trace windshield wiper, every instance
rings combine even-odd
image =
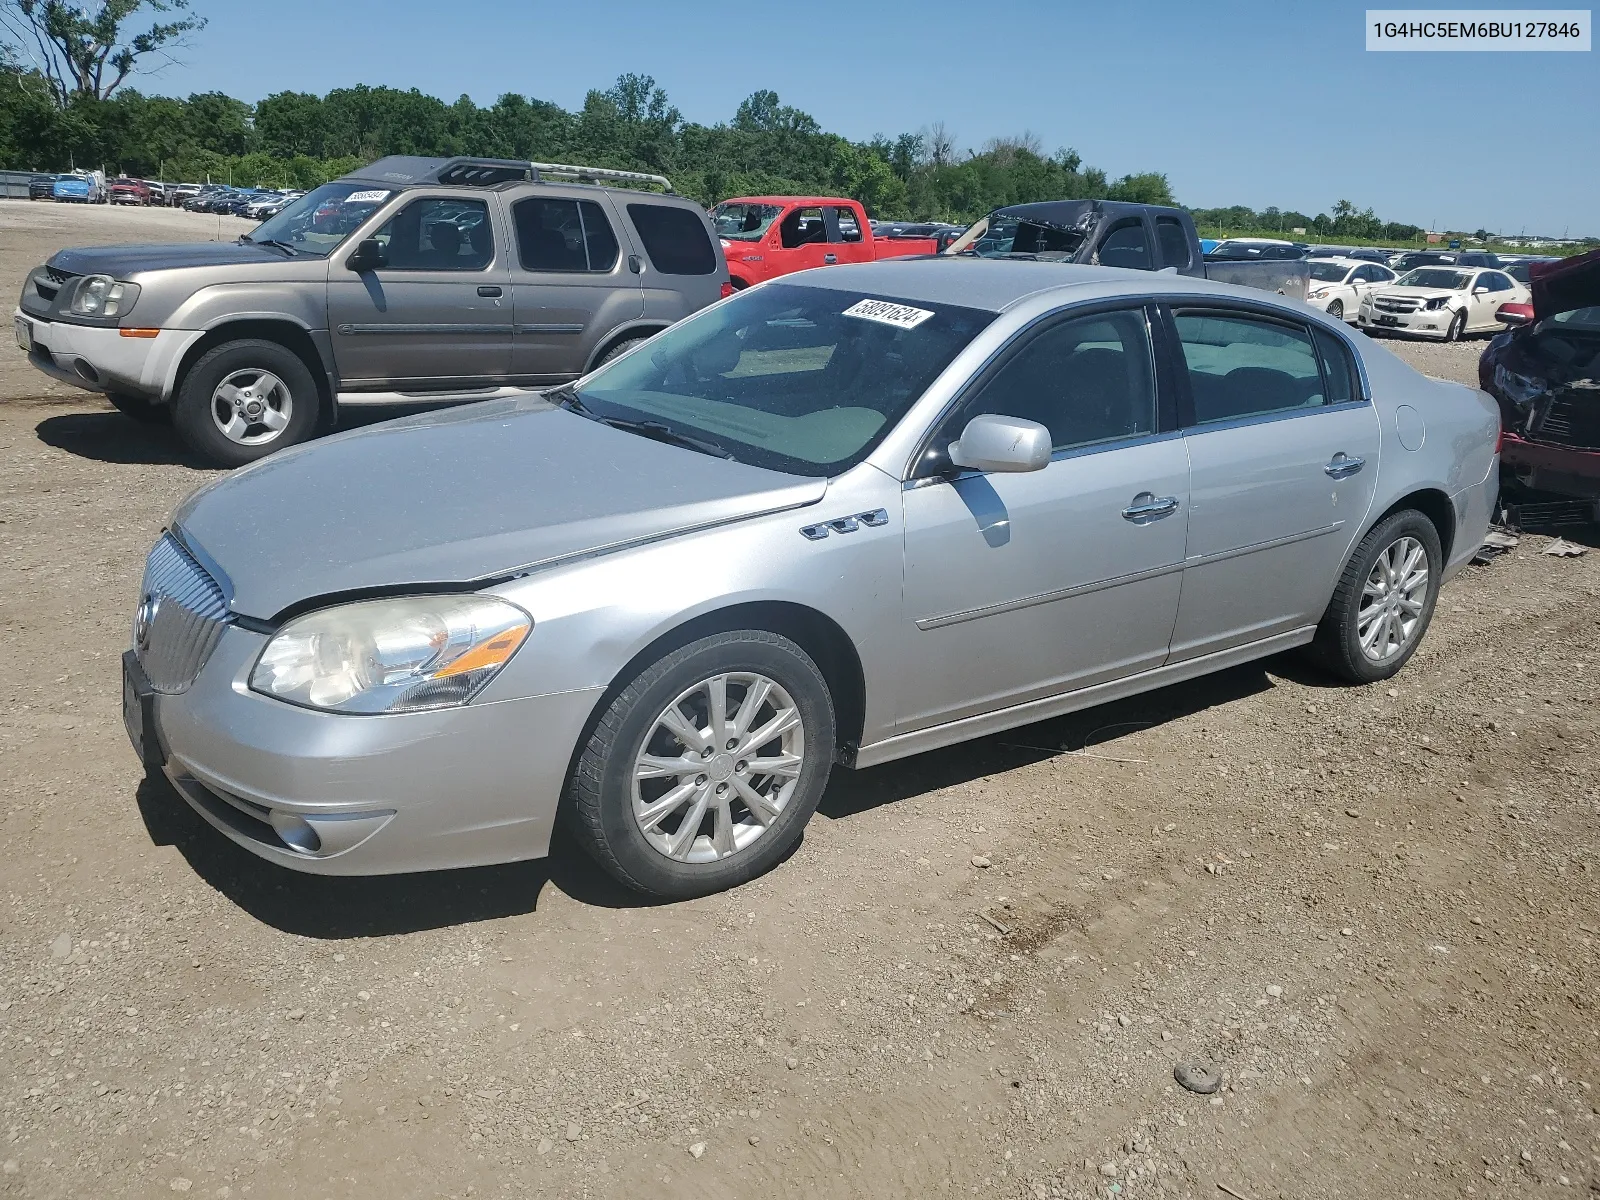
[[[275,247],[283,250],[291,256],[297,256],[299,252],[296,248],[288,243],[275,239],[249,239],[252,244]]]
[[[544,398],[554,400],[559,406],[593,419],[599,419],[597,415],[583,402],[573,385],[569,383],[548,389],[543,394]]]
[[[610,427],[728,460],[734,460],[735,456],[723,446],[710,439],[680,432],[659,421],[627,419],[600,415],[590,408],[570,383],[546,390],[543,394],[547,399],[552,399],[560,406],[579,415]]]

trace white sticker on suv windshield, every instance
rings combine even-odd
[[[388,190],[378,189],[376,190],[365,190],[353,192],[345,198],[344,203],[381,203],[391,194]]]
[[[865,299],[844,310],[843,315],[865,319],[905,329],[913,329],[936,314],[932,311],[879,300]]]

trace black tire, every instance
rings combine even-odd
[[[1342,322],[1344,319],[1344,312],[1342,301],[1336,299],[1327,308],[1327,315],[1334,320]]]
[[[644,335],[624,339],[607,349],[594,365],[598,366],[606,364],[621,356],[648,339],[649,335]]]
[[[1445,342],[1458,342],[1464,334],[1466,322],[1466,314],[1463,310],[1457,312],[1447,327],[1445,338]]]
[[[185,376],[174,405],[173,420],[180,437],[197,454],[211,462],[228,467],[241,466],[309,438],[317,430],[322,403],[313,375],[298,355],[281,344],[263,339],[243,339],[220,344],[204,354]],[[282,382],[290,396],[289,422],[269,438],[259,434],[251,445],[230,440],[218,426],[211,413],[212,398],[220,384],[234,374],[247,371],[270,372]]]
[[[604,710],[582,750],[568,786],[565,809],[579,841],[604,869],[630,888],[660,899],[679,900],[726,890],[763,874],[792,851],[823,794],[831,769],[835,745],[834,707],[825,680],[813,660],[794,641],[762,630],[743,630],[710,635],[663,656],[628,682]],[[633,768],[659,718],[675,698],[702,681],[731,672],[757,672],[786,691],[801,719],[806,743],[799,778],[780,814],[749,845],[701,864],[676,861],[649,842],[633,814]],[[706,819],[714,824],[720,818],[708,812]]]
[[[1415,510],[1401,510],[1385,518],[1367,534],[1351,555],[1320,624],[1311,651],[1326,669],[1351,683],[1368,684],[1392,677],[1404,667],[1425,636],[1436,604],[1444,560],[1438,531],[1426,516]],[[1428,573],[1425,596],[1416,623],[1403,647],[1391,656],[1378,662],[1361,649],[1359,626],[1366,581],[1376,567],[1380,556],[1406,537],[1414,538],[1425,550]]]
[[[171,410],[169,406],[155,403],[145,397],[121,393],[107,393],[107,399],[118,411],[136,421],[146,424],[166,424],[170,420]]]

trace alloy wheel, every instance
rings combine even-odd
[[[796,790],[805,763],[806,730],[798,707],[785,689],[771,678],[752,672],[731,672],[710,677],[685,690],[655,718],[633,763],[632,808],[637,827],[652,847],[667,858],[684,863],[713,863],[743,850],[763,836],[781,816]]]
[[[1362,653],[1369,661],[1382,663],[1405,651],[1415,636],[1425,609],[1430,579],[1427,551],[1417,538],[1407,535],[1398,539],[1379,554],[1365,580],[1357,620],[1357,636]]]
[[[218,430],[230,441],[243,446],[258,446],[275,440],[288,425],[293,413],[293,400],[287,385],[276,375],[263,369],[247,368],[229,373],[214,389],[210,406],[212,418]]]

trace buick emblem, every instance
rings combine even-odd
[[[141,651],[149,648],[151,629],[160,606],[160,597],[148,592],[142,597],[136,612],[134,624],[134,639],[136,648]]]

